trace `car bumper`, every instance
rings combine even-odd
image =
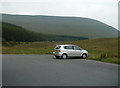
[[[60,56],[63,55],[59,52],[53,52],[53,55],[56,56]]]

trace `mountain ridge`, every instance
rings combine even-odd
[[[88,18],[74,17],[66,17],[52,16],[36,15],[16,15],[2,14],[3,21],[6,22],[14,24],[30,30],[36,32],[44,33],[49,34],[63,35],[74,36],[79,36],[91,38],[104,38],[113,37],[117,37],[118,31],[113,27],[99,21],[92,19]]]
[[[70,41],[85,40],[89,38],[81,37],[70,36],[60,35],[51,35],[39,33],[34,32],[23,28],[19,26],[17,26],[13,24],[2,22],[2,39],[5,43],[5,41],[9,41],[24,42],[29,42],[44,41]]]

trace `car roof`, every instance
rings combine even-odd
[[[56,45],[59,46],[75,46],[77,45],[69,44],[66,44],[62,45]]]

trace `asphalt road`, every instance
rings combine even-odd
[[[118,84],[118,65],[106,63],[95,61],[83,59],[73,59],[75,58],[65,60],[55,59],[54,56],[50,55],[4,55],[2,56],[3,76],[2,74],[3,79],[2,82],[3,86],[117,86]]]
[[[0,53],[0,88],[2,85],[2,55]]]

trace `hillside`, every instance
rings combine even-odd
[[[14,25],[9,23],[2,22],[2,35],[3,41],[8,41],[23,42],[27,42],[42,41],[67,41],[82,40],[86,39],[88,38],[80,37],[68,36],[60,35],[62,36],[58,35],[51,35],[45,34],[34,32],[31,31],[23,28],[19,26]]]
[[[51,16],[47,16],[37,15],[33,16],[29,15],[17,15],[3,14],[2,16],[2,20],[5,22],[11,23],[22,27],[29,30],[36,32],[48,34],[63,35],[64,35],[82,37],[80,36],[85,37],[86,37],[90,39],[93,38],[102,38],[113,37],[117,37],[118,35],[118,31],[114,28],[99,21],[87,18],[75,17],[65,17]]]
[[[34,32],[29,31],[19,26],[13,25],[14,24],[4,23],[3,21],[2,26],[2,37],[4,42],[4,40],[7,41],[13,41],[20,42],[24,41],[22,42],[28,41],[26,42],[31,41],[38,41],[42,40],[42,35],[40,33],[38,34]]]

